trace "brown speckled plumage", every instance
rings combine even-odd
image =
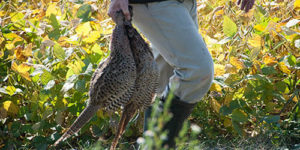
[[[134,91],[130,99],[128,104],[124,108],[120,122],[118,126],[118,130],[114,140],[111,146],[110,150],[114,150],[116,147],[119,139],[123,133],[127,124],[137,111],[138,110],[142,111],[147,107],[151,105],[155,98],[156,88],[157,88],[158,76],[159,72],[156,64],[154,60],[153,55],[149,46],[144,40],[133,26],[132,26],[130,22],[126,23],[126,27],[128,35],[130,42],[131,49],[133,54],[136,65],[137,73],[137,77]]]
[[[98,109],[105,109],[108,111],[114,111],[127,104],[129,99],[134,91],[134,89],[136,78],[136,65],[133,57],[125,27],[124,22],[124,16],[119,12],[117,15],[117,22],[114,30],[113,30],[111,42],[110,46],[111,52],[110,56],[98,66],[93,75],[91,80],[88,105],[67,131],[63,135],[62,137],[55,142],[54,147],[60,142],[79,130],[82,126],[90,120],[92,116],[96,113]]]

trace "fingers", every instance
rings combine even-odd
[[[255,0],[238,0],[237,4],[239,4],[237,5],[241,4],[241,8],[240,9],[245,11],[246,13],[249,12],[250,8],[251,10],[254,4]]]
[[[116,20],[115,16],[116,18],[116,12],[120,10],[122,10],[122,11],[124,15],[126,20],[130,20],[131,18],[130,13],[128,7],[128,0],[112,0],[110,4],[108,12],[108,16],[112,18],[113,21],[116,21],[115,18]]]
[[[108,16],[112,18],[113,21],[115,21],[116,8],[115,10],[116,5],[115,2],[117,1],[114,0],[112,1],[111,1],[108,12]]]
[[[244,10],[246,5],[247,5],[248,1],[249,0],[243,0],[241,6],[241,10]]]
[[[247,6],[245,7],[245,11],[246,13],[252,8],[251,3],[252,2],[248,2]]]
[[[247,7],[246,8],[245,12],[248,12],[251,8],[252,10],[252,8],[254,4],[254,0],[250,0],[248,3]]]
[[[124,15],[126,20],[130,20],[131,18],[131,17],[128,7],[128,2],[127,0],[127,4],[121,5],[121,9]]]

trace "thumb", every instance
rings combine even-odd
[[[131,18],[130,13],[128,8],[128,4],[126,5],[122,5],[122,7],[121,8],[126,19],[126,20],[130,20]]]

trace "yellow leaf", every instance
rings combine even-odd
[[[31,68],[32,67],[26,64],[22,63],[22,64],[17,67],[19,67],[18,72],[24,73],[25,72],[29,71]]]
[[[0,12],[0,17],[3,17],[4,16],[6,12],[2,10]]]
[[[91,54],[92,52],[89,47],[82,47],[86,52],[87,54]]]
[[[230,63],[236,67],[238,70],[239,68],[239,70],[244,68],[245,67],[243,62],[241,61],[236,57],[230,57]]]
[[[260,32],[265,31],[266,26],[259,24],[257,25],[255,25],[254,28],[255,29],[258,31],[262,31]]]
[[[99,44],[96,43],[92,46],[91,51],[92,51],[101,55],[103,54],[103,50],[102,52],[100,45],[99,47]]]
[[[230,73],[233,74],[238,73],[238,71],[235,66],[234,66],[230,64],[226,64],[225,67],[225,71],[226,73]]]
[[[211,103],[213,110],[217,112],[218,114],[219,112],[219,111],[221,107],[221,106],[218,102],[217,100],[213,99],[212,99]]]
[[[296,95],[292,100],[297,103],[298,103],[299,100],[298,99]]]
[[[22,38],[16,34],[14,33],[9,33],[7,34],[2,34],[4,35],[2,36],[8,40],[6,45],[5,46],[6,48],[10,50],[16,47],[15,46],[14,44],[17,42],[22,41],[23,41],[23,38]]]
[[[14,12],[10,14],[11,20],[13,22],[18,22],[22,20],[23,20],[24,16],[24,14],[20,12]]]
[[[71,47],[68,45],[70,45],[68,41],[70,39],[68,37],[64,36],[63,36],[59,38],[57,42],[60,44],[58,45],[61,45],[63,47]]]
[[[258,69],[257,65],[253,65],[253,68],[252,66],[250,74],[252,75],[257,74]]]
[[[219,64],[215,64],[214,67],[215,76],[220,76],[224,74],[225,72],[225,67],[224,66]]]
[[[262,56],[264,57],[262,58],[264,63],[269,66],[272,66],[278,63],[279,62],[277,62],[275,57],[272,57],[268,55],[264,55],[266,56]]]
[[[91,26],[93,30],[100,31],[102,30],[101,23],[93,21],[90,21]]]
[[[90,27],[90,22],[87,22],[79,25],[78,26],[75,30],[77,34],[77,35],[81,36],[85,36],[89,35],[92,30],[91,25]]]
[[[11,101],[6,101],[3,103],[3,107],[8,113],[15,114],[18,112],[18,109],[16,105]]]
[[[16,58],[21,61],[26,61],[28,57],[24,55],[24,52],[23,47],[19,46],[18,45],[15,49],[15,52],[14,50]]]
[[[87,43],[93,43],[97,40],[98,40],[99,37],[100,39],[101,33],[100,31],[92,31],[89,35],[89,37],[88,38],[84,38],[83,41]]]
[[[287,66],[286,66],[284,62],[280,62],[279,65],[279,69],[283,72],[287,74],[290,74],[291,72]]]
[[[68,104],[67,100],[63,98],[62,101],[65,106]]]
[[[212,84],[210,90],[213,91],[222,92],[222,88],[219,84],[213,83]]]
[[[101,26],[100,30],[97,30],[101,32],[101,34],[111,34],[113,30],[113,26],[114,27],[109,21],[109,19],[108,19],[104,21],[103,20],[100,24]]]
[[[294,4],[294,8],[295,10],[299,10],[300,8],[300,0],[295,0]]]
[[[0,49],[0,57],[1,59],[4,55],[4,53],[2,49]]]
[[[31,56],[32,56],[32,43],[31,43],[29,44],[28,44],[26,48],[24,50],[24,55],[28,57]]]
[[[224,14],[224,10],[222,9],[216,12],[215,13],[216,16],[223,15]]]
[[[229,106],[229,105],[232,100],[234,95],[232,94],[234,93],[229,93],[231,94],[227,94],[225,98],[224,103],[225,105]]]
[[[272,33],[270,34],[274,37],[278,34],[275,32],[279,32],[278,31],[277,25],[278,26],[276,22],[271,21],[268,23],[268,27],[267,25],[266,30],[270,33]]]
[[[17,89],[13,86],[7,86],[5,89],[6,93],[10,95],[10,96],[14,95]]]
[[[14,61],[11,67],[12,69],[12,70],[17,72],[18,68],[18,66]]]
[[[221,54],[219,55],[217,60],[220,62],[224,60],[225,59],[225,55],[223,54]]]
[[[12,43],[5,44],[5,48],[7,48],[9,50],[13,49],[14,47],[15,49],[14,43],[10,42]]]
[[[227,127],[231,127],[232,125],[232,123],[230,119],[226,118],[224,120],[224,126]]]
[[[254,47],[261,47],[263,42],[261,37],[259,36],[261,35],[255,34],[254,35],[249,41],[249,44]]]
[[[7,39],[12,40],[16,38],[20,38],[17,34],[13,33],[6,33],[8,34],[3,34],[3,38],[4,37]]]
[[[46,13],[46,16],[49,17],[50,17],[51,14],[54,14],[56,16],[61,16],[61,11],[58,6],[55,5],[58,3],[50,3],[48,6]]]
[[[14,61],[12,65],[12,70],[16,71],[18,73],[23,77],[29,81],[31,81],[31,79],[29,75],[29,72],[28,71],[30,70],[31,66],[28,65],[23,63],[22,64],[18,66]]]

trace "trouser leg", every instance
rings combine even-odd
[[[213,77],[213,61],[200,34],[198,34],[197,18],[196,13],[196,5],[193,0],[187,0],[183,3],[171,0],[155,3],[150,3],[146,5],[141,4],[133,5],[133,22],[146,37],[152,45],[156,61],[160,70],[160,78],[158,94],[162,93],[168,83],[175,95],[171,103],[170,111],[173,115],[170,121],[168,121],[163,130],[169,130],[168,139],[164,144],[174,147],[175,145],[174,139],[178,134],[184,121],[191,113],[196,102],[200,100],[208,90],[211,84]],[[151,111],[147,109],[145,117],[150,115]]]
[[[213,77],[213,62],[210,54],[201,36],[198,32],[197,27],[191,15],[191,11],[187,9],[185,2],[182,4],[177,1],[170,0],[161,2],[149,3],[148,5],[138,4],[133,5],[133,22],[138,28],[158,51],[167,64],[174,69],[172,76],[168,79],[160,79],[169,81],[170,86],[174,92],[175,95],[179,97],[184,101],[188,103],[194,103],[199,101],[207,92],[211,84]],[[190,1],[192,0],[185,0]]]

